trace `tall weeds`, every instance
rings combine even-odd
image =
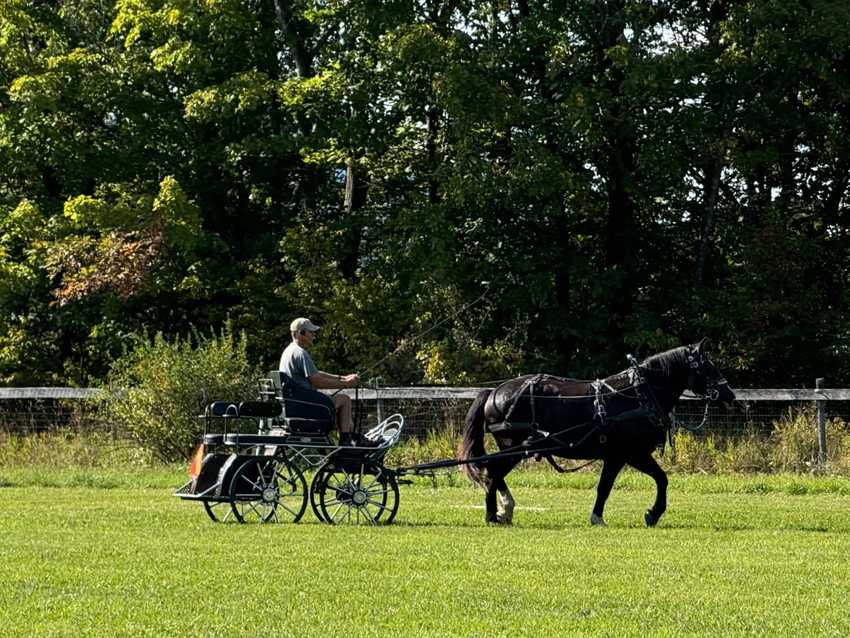
[[[719,438],[711,434],[698,436],[682,431],[676,432],[674,449],[671,456],[673,469],[684,472],[721,473],[733,472],[768,473],[794,473],[825,472],[850,476],[850,426],[840,419],[834,419],[827,423],[827,461],[823,465],[819,463],[818,431],[816,413],[810,408],[790,410],[773,422],[771,430],[767,431],[750,428],[740,435],[730,435]]]
[[[752,428],[738,435],[717,436],[711,433],[699,436],[683,431],[676,432],[674,448],[668,448],[661,462],[666,469],[680,473],[722,474],[743,473],[822,473],[850,477],[850,426],[840,419],[832,419],[826,426],[828,458],[825,466],[818,463],[817,420],[813,410],[789,410],[766,431]],[[105,432],[78,430],[56,430],[51,432],[25,436],[0,432],[0,467],[113,468],[156,466],[161,463],[156,453],[126,439],[118,439]],[[398,467],[454,458],[459,435],[455,429],[440,432],[430,432],[423,438],[405,439],[391,451],[386,459],[387,467]],[[593,465],[586,471],[597,472],[599,466]]]

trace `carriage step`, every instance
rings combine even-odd
[[[191,496],[195,493],[193,491],[193,487],[194,481],[190,481],[185,484],[176,490],[173,494],[175,496],[183,497],[187,495]]]

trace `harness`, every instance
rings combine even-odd
[[[574,425],[554,433],[543,430],[537,420],[537,399],[563,398],[544,396],[536,391],[536,387],[547,375],[539,374],[529,377],[509,400],[509,406],[501,423],[490,424],[486,427],[492,433],[508,430],[529,431],[529,435],[522,445],[531,447],[545,440],[562,445],[564,449],[574,449],[579,447],[591,437],[600,432],[598,441],[603,445],[607,444],[609,424],[613,422],[637,418],[644,418],[663,431],[670,432],[673,424],[668,415],[664,414],[650,385],[646,380],[637,361],[633,356],[629,356],[630,367],[629,372],[630,386],[622,390],[617,390],[605,381],[597,379],[591,383],[593,394],[593,416],[590,421]],[[605,398],[611,395],[621,394],[627,389],[634,389],[639,407],[610,417]],[[514,412],[521,398],[528,395],[531,423],[511,421]],[[592,426],[576,441],[568,441],[564,438],[568,433],[588,426]],[[566,471],[555,462],[551,453],[544,456],[559,472]]]

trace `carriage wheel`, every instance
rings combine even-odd
[[[390,524],[395,517],[399,503],[399,491],[395,477],[384,468],[363,466],[357,468],[347,467],[325,466],[319,472],[313,482],[313,491],[320,508],[324,522],[331,524]]]
[[[233,513],[232,509],[230,506],[230,501],[213,501],[203,500],[202,502],[206,513],[213,522],[227,522],[231,517]]]
[[[230,491],[230,504],[233,514],[240,523],[253,522],[298,522],[306,509],[307,499],[307,487],[303,475],[299,469],[282,458],[260,456],[248,459],[236,471],[231,482]]]
[[[320,506],[318,495],[321,490],[321,486],[325,478],[325,468],[321,467],[315,474],[311,483],[309,496],[311,508],[317,519],[321,522],[327,522],[325,519]]]

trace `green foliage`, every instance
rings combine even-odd
[[[103,407],[107,419],[120,431],[129,433],[136,442],[161,461],[170,462],[189,457],[204,426],[199,417],[210,402],[218,400],[237,401],[256,398],[259,370],[248,362],[245,334],[235,335],[228,324],[221,334],[206,335],[195,332],[188,338],[169,341],[160,332],[151,338],[145,338],[130,352],[116,361],[110,371],[106,396]]]
[[[574,0],[564,3],[245,2],[238,0],[78,0],[56,3],[6,0],[0,16],[0,376],[4,383],[88,384],[100,380],[139,327],[171,337],[196,326],[220,328],[228,315],[247,334],[249,358],[269,365],[285,340],[288,319],[304,314],[332,328],[316,349],[324,367],[349,369],[398,353],[378,371],[399,383],[426,379],[470,383],[534,369],[583,378],[620,369],[625,352],[658,350],[708,334],[718,343],[733,385],[801,385],[823,375],[839,386],[850,380],[847,243],[850,110],[848,5],[836,2],[603,3]],[[482,280],[494,283],[485,313],[458,316],[418,344],[410,340],[480,294]]]

